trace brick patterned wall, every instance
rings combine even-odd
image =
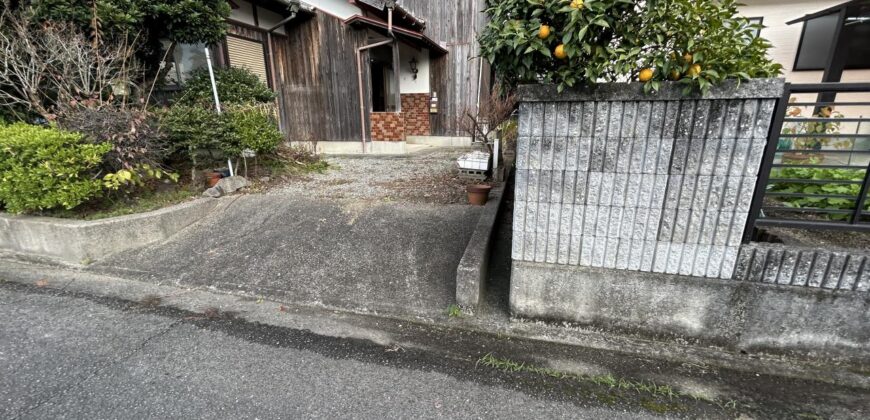
[[[422,135],[427,136],[431,134],[429,107],[430,96],[426,93],[419,93],[415,94],[401,94],[401,109],[404,117],[405,135]]]
[[[373,112],[370,114],[371,126],[371,138],[375,141],[405,141],[405,127],[403,113],[387,112]]]

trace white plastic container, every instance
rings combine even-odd
[[[489,170],[490,154],[482,151],[475,151],[463,155],[458,158],[457,161],[458,166],[463,169],[476,170]]]

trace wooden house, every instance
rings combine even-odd
[[[281,128],[289,141],[316,141],[321,150],[329,152],[369,152],[402,153],[406,140],[457,143],[465,142],[455,123],[465,109],[478,107],[480,97],[488,95],[490,72],[488,65],[478,57],[477,34],[485,23],[484,0],[459,0],[451,1],[405,0],[229,0],[232,10],[229,20],[229,32],[223,44],[212,48],[218,65],[244,67],[250,69],[279,94]],[[186,46],[178,46],[175,59],[179,72],[178,79],[183,82],[183,70],[197,66],[197,59],[184,56]]]

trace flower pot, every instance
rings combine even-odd
[[[468,200],[471,205],[475,205],[482,206],[487,202],[489,193],[492,187],[488,185],[478,184],[468,185],[466,189],[468,196]]]
[[[219,181],[223,177],[221,173],[217,172],[213,172],[209,174],[208,173],[206,181],[209,188],[216,186]]]

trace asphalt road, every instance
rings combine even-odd
[[[618,418],[650,416],[607,407],[586,406],[566,399],[533,396],[498,378],[500,373],[449,360],[408,351],[379,347],[369,342],[320,337],[297,329],[280,332],[239,324],[216,313],[209,316],[147,307],[136,304],[5,285],[0,288],[0,409],[0,418],[302,418]]]

